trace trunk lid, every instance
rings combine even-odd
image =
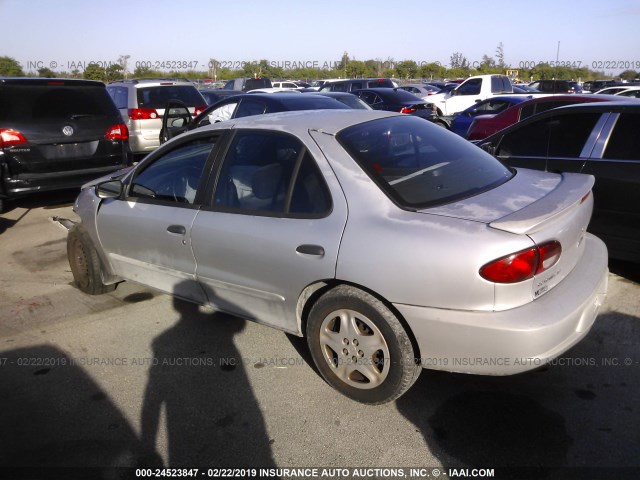
[[[514,177],[508,182],[488,192],[450,204],[422,211],[421,213],[440,215],[484,223],[490,228],[518,235],[527,235],[537,247],[552,241],[559,241],[562,247],[562,252],[556,264],[534,277],[531,286],[531,299],[537,298],[550,290],[571,272],[582,256],[585,245],[584,238],[593,208],[593,196],[591,192],[595,179],[588,175],[570,173],[552,174],[523,169],[519,169]],[[498,285],[496,289],[496,309],[501,307],[501,300],[500,290],[509,290],[512,286]],[[511,301],[506,294],[504,305]]]

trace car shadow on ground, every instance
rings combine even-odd
[[[60,208],[73,205],[74,202],[80,191],[77,187],[76,189],[69,189],[47,192],[34,193],[28,196],[7,201],[5,205],[5,211],[9,212],[18,208],[30,209],[41,208],[49,209]]]
[[[551,364],[526,373],[504,377],[477,376],[425,370],[414,386],[396,402],[398,409],[421,433],[432,454],[439,459],[444,468],[495,468],[495,478],[520,479],[557,479],[636,478],[640,469],[636,453],[640,450],[640,436],[632,426],[638,424],[638,415],[633,392],[640,360],[637,354],[640,335],[640,318],[613,312],[601,315],[586,338]]]
[[[619,260],[609,259],[609,270],[613,273],[626,279],[636,283],[640,283],[640,263]]]
[[[234,336],[242,331],[246,320],[220,313],[202,313],[197,305],[174,298],[173,306],[180,315],[179,321],[152,341],[154,364],[150,368],[141,414],[141,441],[148,451],[154,451],[158,436],[162,435],[160,417],[163,410],[166,416],[166,442],[168,446],[168,465],[172,468],[203,466],[217,466],[245,468],[249,465],[270,468],[274,467],[268,435],[259,405],[253,394],[240,354],[234,344]]]

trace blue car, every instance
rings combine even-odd
[[[516,104],[532,98],[532,95],[508,96],[504,96],[500,95],[483,100],[477,103],[463,111],[455,115],[450,122],[450,130],[466,139],[468,129],[476,116],[481,115],[493,115],[499,113],[508,108]]]

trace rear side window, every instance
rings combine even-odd
[[[491,89],[492,93],[511,93],[512,89],[510,82],[507,77],[493,76],[491,79]]]
[[[169,100],[179,100],[183,102],[189,107],[202,106],[205,102],[195,87],[187,85],[166,85],[162,86],[156,86],[137,88],[137,98],[139,107],[143,108],[164,109]]]
[[[221,168],[214,195],[214,206],[235,212],[256,215],[317,217],[326,215],[331,207],[331,198],[323,178],[313,158],[297,138],[285,134],[257,131],[240,131],[236,135],[228,150]]]
[[[612,134],[608,142],[603,158],[609,159],[626,160],[640,160],[640,137],[638,133],[640,130],[640,114],[635,114],[623,113],[618,119]]]
[[[84,116],[93,117],[115,116],[120,115],[104,87],[78,86],[30,85],[6,85],[0,88],[0,120],[4,121],[11,120],[29,120],[72,119]]]
[[[496,154],[501,157],[521,156],[526,157],[563,157],[574,158],[579,157],[586,141],[600,116],[600,113],[588,113],[582,114],[576,113],[565,115],[557,115],[538,120],[504,135],[498,147]]]
[[[400,206],[412,209],[425,208],[469,197],[488,190],[508,180],[513,175],[504,165],[472,144],[454,134],[442,132],[439,127],[420,118],[399,116],[376,120],[353,126],[341,131],[337,136],[338,140],[361,167],[382,190]]]
[[[238,118],[248,116],[259,115],[264,113],[266,109],[266,105],[264,102],[253,99],[247,98],[243,98],[241,101],[235,114],[235,117]]]

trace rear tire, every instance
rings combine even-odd
[[[308,345],[316,366],[325,380],[339,392],[358,402],[375,405],[390,402],[405,393],[417,379],[421,370],[411,340],[400,322],[387,306],[374,296],[356,288],[346,285],[340,285],[321,296],[309,312],[306,331]]]
[[[81,224],[76,224],[69,231],[67,239],[67,252],[69,262],[76,286],[85,293],[92,295],[98,295],[110,292],[116,289],[117,284],[105,285],[102,281],[102,265],[97,252],[87,232]]]

